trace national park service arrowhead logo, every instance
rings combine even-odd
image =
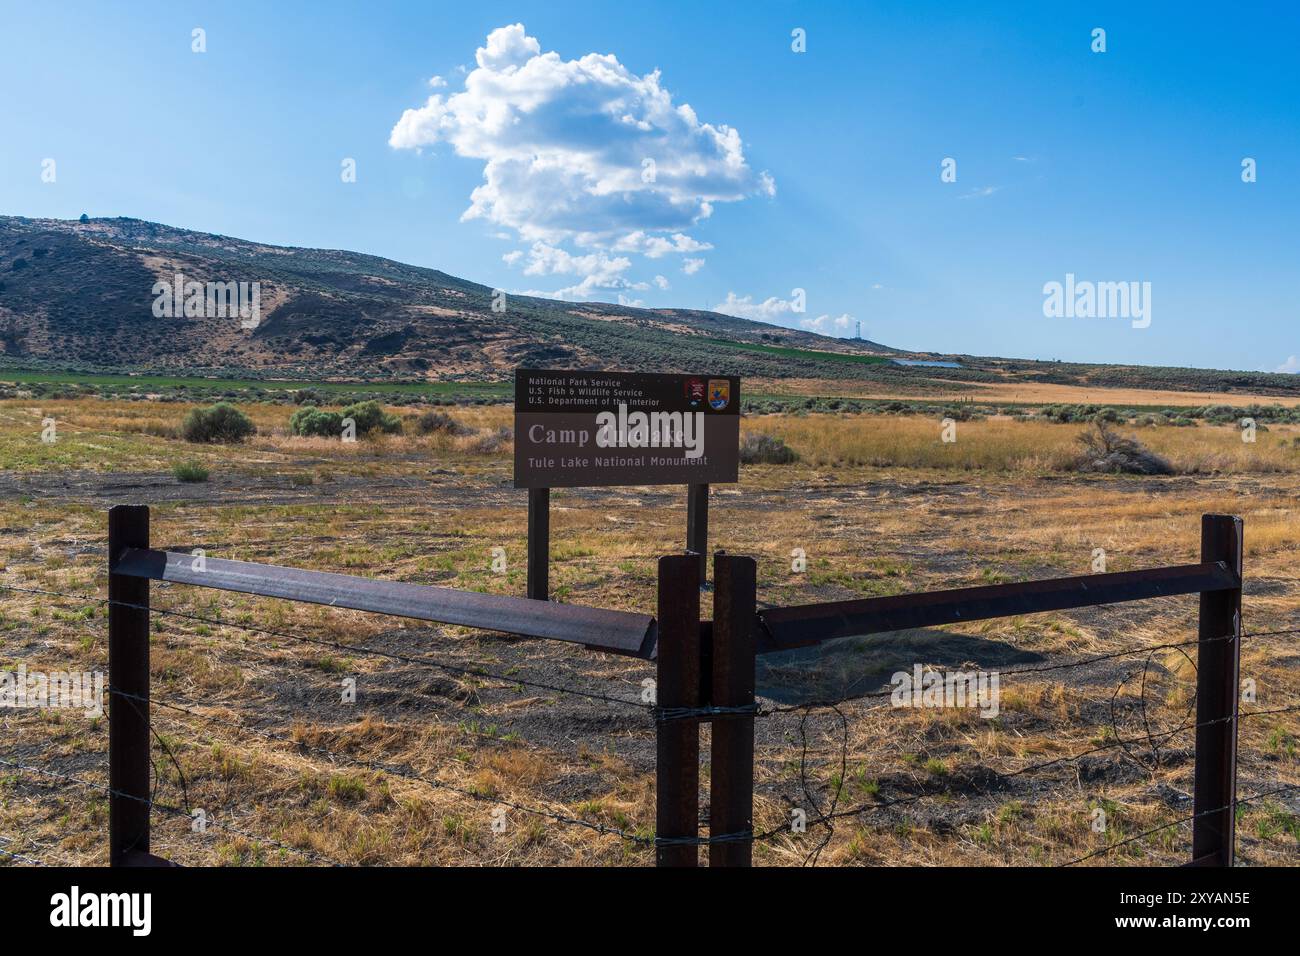
[[[690,407],[694,408],[699,406],[705,400],[706,394],[706,385],[705,380],[698,378],[691,378],[685,384],[686,398]]]
[[[722,411],[728,406],[730,394],[730,381],[726,379],[710,379],[708,385],[709,404],[716,411]]]

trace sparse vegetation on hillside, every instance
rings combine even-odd
[[[887,362],[889,356],[909,354],[875,343],[826,337],[702,310],[653,310],[603,303],[573,303],[523,296],[510,296],[507,323],[491,320],[492,289],[444,273],[358,253],[308,249],[282,249],[130,219],[98,218],[84,222],[0,217],[0,316],[0,356],[9,363],[101,374],[127,370],[158,376],[239,376],[273,378],[353,378],[377,387],[402,380],[413,385],[432,379],[467,395],[488,384],[498,397],[516,367],[635,369],[737,375],[775,380],[813,380],[921,395],[973,385],[1021,387],[1027,391],[1044,384],[1300,396],[1300,377],[1274,373],[1095,365],[957,356],[962,368],[906,367]],[[175,271],[223,282],[256,276],[262,287],[262,322],[249,333],[233,319],[156,318],[150,293],[159,275]],[[59,315],[58,340],[39,334],[39,315]]]

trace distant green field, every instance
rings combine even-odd
[[[287,391],[309,389],[320,392],[352,393],[356,392],[425,395],[440,397],[463,396],[500,397],[512,395],[513,383],[401,382],[331,382],[280,380],[237,379],[151,375],[101,374],[11,369],[0,368],[0,382],[16,384],[36,383],[120,386],[145,390],[172,388],[211,390],[250,390]]]
[[[839,362],[857,364],[886,364],[891,360],[878,356],[852,354],[801,349],[784,346],[776,346],[757,343],[739,342],[711,338],[706,340],[713,344],[748,351],[818,361]]]

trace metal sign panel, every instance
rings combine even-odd
[[[732,376],[690,375],[517,369],[515,383],[515,487],[526,488],[668,484],[732,483],[738,481],[740,378]]]

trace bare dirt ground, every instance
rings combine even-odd
[[[177,586],[154,586],[154,605],[197,617],[156,616],[152,644],[155,793],[154,822],[154,852],[187,864],[649,864],[653,832],[655,727],[641,696],[654,665],[563,645]],[[785,709],[757,721],[756,829],[772,834],[754,849],[760,864],[1063,864],[1102,850],[1087,865],[1178,864],[1188,856],[1193,733],[1185,730],[1195,671],[1180,649],[1143,650],[1195,638],[1196,599],[1172,599],[847,640],[761,660],[758,686],[766,706]],[[404,438],[353,451],[262,434],[249,446],[205,452],[210,481],[183,485],[159,465],[192,452],[181,442],[105,426],[89,415],[72,423],[82,444],[114,448],[112,471],[87,451],[54,468],[23,460],[0,473],[0,583],[73,595],[67,599],[7,590],[0,598],[0,670],[97,670],[106,667],[105,510],[114,503],[150,503],[155,547],[516,595],[524,592],[525,495],[510,487],[508,448],[489,454]],[[712,543],[759,560],[759,601],[770,606],[1086,573],[1098,547],[1114,570],[1195,561],[1201,513],[1234,512],[1246,519],[1246,633],[1300,626],[1295,474],[1274,472],[1133,478],[1012,470],[797,465],[744,467],[740,486],[713,489]],[[106,784],[106,721],[68,710],[1,710],[0,746],[0,768],[0,849],[53,862],[104,864],[107,799],[79,782]],[[686,508],[681,488],[623,488],[554,492],[552,594],[566,603],[654,611],[656,557],[680,549]],[[868,695],[915,666],[1003,672],[998,715],[957,708],[905,709]],[[1300,781],[1296,711],[1242,720],[1239,792],[1245,798]],[[1238,817],[1238,856],[1251,865],[1295,864],[1300,857],[1300,790],[1243,804]],[[1241,670],[1258,691],[1247,712],[1300,705],[1300,634],[1246,639]],[[1012,672],[1131,650],[1139,653],[1041,674]],[[791,833],[791,811],[834,822]],[[187,815],[202,808],[214,824],[196,834]],[[839,709],[796,705],[851,693]],[[507,553],[506,572],[491,569],[493,547]],[[356,702],[343,702],[344,680],[356,680]],[[792,568],[795,548],[806,554],[807,569]]]

